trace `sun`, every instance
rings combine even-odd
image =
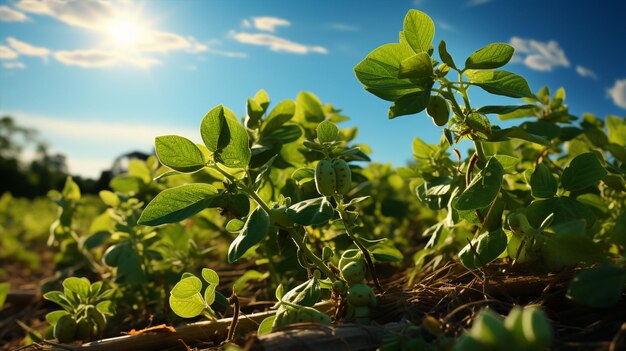
[[[145,30],[142,25],[142,24],[135,20],[127,18],[118,18],[108,23],[106,28],[109,36],[112,41],[120,45],[127,46],[131,46],[138,43],[141,40],[142,34]]]

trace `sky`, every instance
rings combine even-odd
[[[430,15],[436,23],[435,45],[443,38],[456,62],[461,62],[474,51],[492,42],[506,42],[516,47],[516,54],[506,69],[525,76],[534,92],[546,84],[554,91],[564,85],[572,114],[592,112],[599,116],[626,115],[626,25],[626,2],[618,1],[473,0],[313,1],[210,1],[172,0],[128,1],[0,0],[0,115],[10,115],[21,125],[36,128],[53,151],[66,154],[71,173],[95,178],[120,154],[135,150],[151,152],[155,135],[178,134],[200,142],[199,123],[206,112],[221,103],[243,116],[247,98],[264,88],[274,103],[295,98],[299,91],[310,91],[352,117],[344,126],[359,126],[357,141],[373,148],[372,160],[401,166],[411,159],[411,142],[417,136],[432,143],[438,141],[441,132],[424,113],[387,120],[388,103],[366,92],[353,74],[353,67],[377,46],[397,41],[406,12],[413,7]],[[484,94],[474,91],[473,105],[523,103],[515,99],[501,98],[487,100]]]

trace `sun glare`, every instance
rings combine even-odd
[[[143,30],[141,26],[138,22],[132,20],[126,19],[120,19],[111,22],[108,26],[108,31],[110,36],[113,41],[119,44],[124,45],[132,45],[138,43],[140,39]]]

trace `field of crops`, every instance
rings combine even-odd
[[[416,127],[412,164],[398,168],[370,162],[370,146],[355,143],[357,127],[341,127],[348,118],[340,109],[309,92],[299,92],[293,100],[273,101],[264,89],[246,101],[246,116],[238,116],[226,106],[213,106],[200,122],[201,145],[177,135],[155,135],[155,154],[146,160],[131,159],[126,173],[115,176],[98,197],[86,195],[70,176],[61,190],[51,190],[47,197],[28,200],[5,193],[0,199],[0,348],[6,349],[39,350],[152,350],[156,349],[295,350],[559,350],[626,350],[626,118],[570,115],[564,88],[532,91],[524,77],[503,69],[515,52],[507,43],[491,43],[463,59],[448,52],[445,41],[433,43],[435,23],[424,12],[410,10],[397,43],[382,43],[354,67],[356,77],[372,97],[390,101],[388,119],[402,116],[438,126],[442,136],[436,145],[423,142]],[[479,92],[510,98],[510,105],[473,106],[472,94]]]

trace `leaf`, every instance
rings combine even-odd
[[[9,283],[0,283],[0,309],[1,311],[3,307],[7,297],[10,290],[10,286]],[[60,312],[62,311],[58,311],[56,312]]]
[[[439,55],[443,63],[444,63],[450,67],[455,69],[457,68],[451,56],[448,52],[447,50],[445,41],[441,40],[439,45],[438,47]]]
[[[530,110],[531,112],[523,116],[518,117],[523,117],[534,116],[535,105],[527,104],[525,105],[491,105],[480,107],[475,111],[484,114],[494,114],[505,115],[518,111],[526,110]],[[504,118],[500,115],[500,119],[507,119],[509,118]]]
[[[299,185],[301,185],[312,180],[314,180],[315,170],[315,169],[307,167],[302,167],[297,169],[292,173],[291,178],[296,181]]]
[[[398,78],[418,79],[423,78],[428,78],[433,76],[433,67],[431,58],[427,52],[421,52],[403,60],[400,64]]]
[[[232,284],[238,294],[244,293],[243,292],[246,287],[248,282],[252,280],[259,281],[265,279],[268,275],[255,270],[248,270]]]
[[[247,111],[247,115],[245,121],[245,125],[249,128],[257,128],[263,115],[265,111],[254,99],[248,98],[247,103],[246,109]]]
[[[264,135],[279,127],[290,120],[293,116],[295,112],[296,108],[295,103],[291,100],[285,100],[280,102],[277,106],[273,108],[266,120],[263,124],[261,130],[261,134]]]
[[[603,259],[603,251],[585,232],[586,221],[583,219],[574,219],[568,222],[562,222],[556,225],[554,220],[553,225],[544,235],[545,239],[541,249],[544,260],[550,269],[559,269],[565,266],[576,265],[583,263],[589,264],[598,262]]]
[[[138,224],[154,226],[169,223],[175,223],[192,216],[201,211],[209,206],[212,200],[218,193],[217,189],[213,186],[208,184],[188,184],[173,188],[167,189],[158,194],[145,208],[139,219]]]
[[[492,156],[495,157],[505,170],[510,169],[514,169],[516,165],[520,162],[520,159],[516,157],[505,155],[496,155],[498,154]]]
[[[229,248],[228,255],[228,259],[229,263],[233,263],[246,253],[251,247],[261,242],[265,237],[269,230],[270,224],[270,217],[261,207],[257,207],[252,212],[246,221],[239,235],[234,239]]]
[[[168,167],[180,172],[194,172],[203,168],[205,164],[205,161],[202,153],[198,147],[191,141],[183,137],[171,135],[157,137],[155,140],[155,151],[161,163]]]
[[[489,141],[503,141],[513,139],[519,139],[542,145],[549,146],[550,142],[544,138],[527,132],[519,127],[512,127],[495,131],[489,136]]]
[[[260,89],[255,95],[253,99],[264,111],[267,110],[268,107],[270,103],[270,100],[268,95],[266,91],[262,89]]]
[[[321,295],[321,291],[319,281],[316,277],[314,277],[294,288],[288,292],[283,296],[281,300],[283,301],[301,306],[312,306],[319,301]]]
[[[195,294],[198,294],[202,288],[202,281],[194,275],[181,279],[172,289],[170,293],[171,296],[180,299],[186,299],[191,297]]]
[[[276,318],[276,315],[273,315],[264,319],[260,324],[257,331],[257,335],[265,335],[271,333],[274,322]]]
[[[459,258],[464,266],[469,269],[476,269],[488,264],[497,258],[506,250],[507,244],[507,239],[506,235],[502,229],[495,230],[497,231],[482,234],[476,239],[472,240],[471,245],[468,243],[459,253]]]
[[[216,271],[213,270],[208,268],[203,268],[201,272],[201,274],[204,280],[208,283],[212,285],[218,285],[219,283],[219,277]]]
[[[530,179],[531,193],[533,197],[540,198],[550,198],[556,195],[557,187],[557,183],[550,170],[544,164],[539,163],[532,174]]]
[[[295,118],[302,122],[315,122],[315,123],[323,121],[325,117],[322,104],[316,95],[309,92],[300,92],[296,98],[296,107]]]
[[[503,66],[510,61],[514,53],[514,48],[506,43],[492,43],[472,53],[467,59],[465,63],[465,69],[494,69]]]
[[[535,200],[527,207],[527,217],[530,224],[537,229],[541,224],[550,214],[554,213],[553,224],[554,225],[583,218],[586,221],[587,227],[591,227],[595,222],[595,217],[592,211],[579,202],[572,198],[561,196],[547,199]]]
[[[403,30],[404,36],[407,42],[411,47],[415,53],[426,52],[430,49],[434,37],[435,27],[434,23],[428,15],[418,10],[410,9],[404,20]]]
[[[579,191],[596,184],[606,176],[607,172],[600,162],[597,155],[593,152],[589,152],[578,155],[570,162],[569,166],[564,169],[561,178],[561,184],[563,188],[569,191]]]
[[[247,131],[238,121],[236,115],[230,110],[221,105],[219,105],[206,114],[201,124],[201,132],[202,138],[207,148],[214,153],[215,160],[230,168],[243,168],[247,165],[251,157],[251,151],[248,144],[249,142]]]
[[[561,131],[560,127],[553,123],[541,121],[537,121],[535,122],[523,122],[520,126],[523,130],[531,134],[540,136],[548,140],[554,139],[559,136]]]
[[[145,184],[149,184],[152,180],[152,176],[150,168],[147,166],[146,162],[142,161],[138,159],[130,159],[128,167],[128,174],[135,177],[139,178]]]
[[[472,181],[459,197],[454,207],[460,211],[472,210],[482,208],[490,205],[494,200],[499,192],[503,182],[504,170],[502,166],[495,157],[490,157],[485,167]]]
[[[338,138],[339,130],[336,125],[332,122],[325,120],[318,125],[316,129],[318,139],[320,143],[329,143],[334,141]]]
[[[406,115],[415,114],[420,112],[427,108],[430,98],[430,90],[431,86],[429,86],[427,90],[413,92],[403,96],[394,102],[390,108],[388,114],[389,119],[395,118],[399,116]]]
[[[86,301],[86,298],[88,298],[91,284],[87,278],[69,277],[71,278],[66,278],[63,282],[63,286],[65,289],[73,292],[81,298],[81,300]],[[67,291],[66,294],[67,296]]]
[[[205,302],[200,294],[198,292],[192,296],[188,298],[177,298],[170,295],[169,302],[170,307],[174,313],[183,318],[193,318],[201,314],[207,306],[206,306]]]
[[[295,223],[305,226],[322,224],[330,220],[334,214],[334,210],[332,206],[324,196],[316,198],[305,200],[295,204],[288,208],[286,212],[289,219]]]
[[[609,265],[603,265],[596,268],[584,270],[574,278],[570,284],[567,294],[567,297],[575,301],[590,307],[597,308],[606,308],[616,304],[621,299],[626,282],[626,268]]]
[[[364,85],[366,90],[382,99],[390,101],[394,101],[405,95],[416,91],[420,91],[424,90],[425,84],[417,84],[411,80],[398,78],[400,65],[403,60],[416,54],[408,45],[397,43],[382,45],[369,53],[367,57],[355,66],[354,70],[359,81]]]
[[[136,193],[140,190],[143,185],[141,179],[133,176],[117,176],[110,181],[110,186],[115,192],[124,193],[122,194]]]
[[[465,73],[470,80],[471,84],[481,87],[484,90],[493,94],[519,98],[526,97],[534,100],[535,96],[531,91],[526,80],[522,77],[511,72],[500,70],[470,70],[465,72]]]

